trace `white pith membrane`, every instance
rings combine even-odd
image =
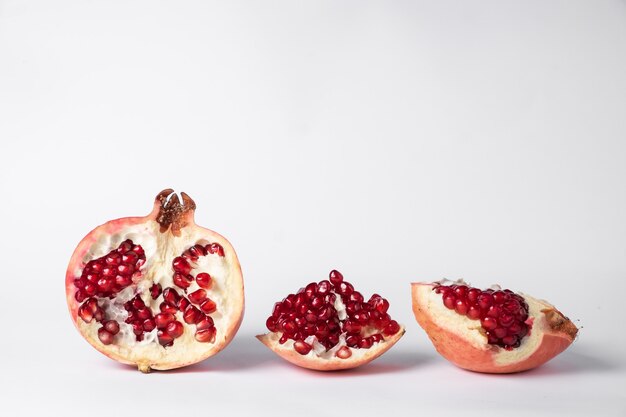
[[[545,318],[544,309],[554,309],[553,305],[545,301],[536,299],[523,293],[516,293],[523,297],[528,305],[528,310],[529,319],[525,322],[531,325],[529,334],[522,338],[519,347],[508,350],[496,345],[489,344],[479,319],[471,319],[448,308],[443,304],[442,295],[435,292],[432,285],[419,285],[417,296],[421,307],[428,311],[429,316],[435,325],[460,336],[467,340],[472,346],[478,349],[492,352],[494,363],[498,365],[504,365],[524,360],[534,353],[540,345],[545,332],[550,332],[551,330]],[[461,280],[455,282],[444,280],[437,282],[442,285],[458,284],[463,285],[470,285]]]
[[[317,369],[315,363],[324,362],[324,366],[330,368],[325,370],[339,369],[353,367],[349,364],[363,364],[377,357],[386,351],[400,339],[405,332],[405,327],[399,324],[400,328],[398,332],[390,336],[383,335],[383,341],[376,342],[369,348],[348,347],[351,352],[351,356],[347,358],[340,358],[335,355],[342,347],[347,346],[345,332],[339,336],[339,342],[329,350],[319,343],[316,335],[308,336],[304,341],[313,347],[310,352],[304,355],[296,352],[294,348],[295,340],[289,339],[283,344],[278,343],[283,332],[271,332],[257,337],[280,356],[298,365]],[[343,322],[347,317],[346,307],[342,300],[340,295],[332,291],[336,296],[334,305],[338,318]],[[362,328],[361,335],[366,337],[383,332],[377,328],[369,325]],[[306,366],[308,361],[311,366]]]
[[[140,269],[141,276],[130,286],[119,292],[113,299],[97,298],[98,305],[104,309],[106,317],[103,321],[116,320],[120,328],[111,345],[105,345],[98,339],[98,331],[103,325],[94,319],[88,324],[80,317],[76,317],[77,326],[84,337],[100,350],[125,363],[133,363],[155,369],[169,369],[175,363],[176,367],[195,362],[200,358],[209,357],[212,351],[221,349],[227,336],[225,332],[233,328],[241,316],[241,311],[234,311],[243,305],[243,294],[240,280],[236,255],[227,249],[231,246],[212,235],[207,235],[204,229],[197,227],[184,227],[180,229],[180,237],[169,232],[161,233],[159,223],[150,219],[145,222],[129,225],[112,234],[108,233],[108,228],[104,225],[94,231],[95,240],[82,257],[82,264],[77,265],[72,272],[75,277],[80,277],[83,268],[90,261],[101,257],[118,248],[123,241],[130,239],[136,245],[140,245],[145,251],[146,262]],[[173,346],[164,347],[158,341],[156,328],[148,333],[144,333],[144,340],[137,341],[131,325],[124,322],[128,314],[123,304],[138,294],[154,315],[160,313],[159,305],[164,301],[162,293],[155,299],[151,298],[150,287],[154,284],[160,284],[163,289],[171,287],[180,295],[185,296],[200,288],[194,279],[186,292],[174,284],[172,260],[197,243],[204,245],[217,242],[224,247],[225,257],[210,253],[194,262],[189,262],[192,266],[191,275],[195,276],[202,271],[211,275],[212,284],[206,295],[217,304],[217,310],[209,315],[214,321],[216,330],[215,342],[201,342],[195,341],[196,325],[185,323],[182,312],[177,311],[174,315],[184,328],[184,333],[174,340]],[[80,305],[71,294],[67,294],[70,305]],[[233,264],[238,270],[233,270]]]

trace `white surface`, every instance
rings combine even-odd
[[[619,1],[576,1],[303,2],[1,1],[0,6],[0,184],[3,189],[1,255],[3,268],[0,393],[3,415],[111,416],[117,413],[158,415],[157,410],[214,415],[321,415],[325,409],[341,415],[585,415],[622,416],[626,413],[624,344],[623,303],[626,269],[626,4]],[[63,283],[66,264],[76,244],[91,228],[111,218],[148,213],[155,193],[168,186],[188,192],[198,203],[197,222],[225,234],[237,248],[246,278],[247,312],[240,334],[225,352],[197,366],[177,372],[143,375],[112,362],[88,346],[75,331],[66,312]],[[438,357],[410,314],[409,281],[463,277],[481,287],[496,283],[550,300],[584,327],[577,343],[547,366],[519,376],[490,376],[462,372]],[[406,337],[383,358],[355,372],[322,375],[297,369],[277,358],[251,336],[262,331],[273,302],[311,280],[322,279],[335,267],[365,293],[380,292],[392,302],[391,312],[409,328]]]

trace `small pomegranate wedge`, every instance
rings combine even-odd
[[[473,371],[488,373],[511,373],[529,370],[545,363],[566,349],[575,340],[578,330],[573,323],[552,305],[524,294],[519,294],[496,287],[485,290],[470,287],[461,280],[454,283],[444,281],[436,283],[412,283],[413,311],[419,324],[427,333],[438,352],[449,361],[462,368]]]
[[[243,279],[235,250],[226,239],[213,231],[197,226],[194,222],[195,202],[186,194],[181,192],[182,202],[170,188],[157,195],[153,210],[148,216],[123,218],[107,222],[90,232],[79,244],[72,255],[66,274],[66,297],[72,319],[79,332],[88,342],[105,355],[120,362],[137,366],[141,372],[178,368],[198,362],[217,353],[231,341],[238,329],[242,319],[244,307]]]
[[[272,314],[265,323],[270,333],[257,337],[260,341],[284,359],[304,368],[323,371],[328,371],[354,368],[372,361],[392,347],[405,332],[404,328],[388,315],[389,301],[376,294],[372,295],[368,301],[348,282],[344,281],[341,273],[335,270],[330,272],[329,279],[310,284],[275,304]]]

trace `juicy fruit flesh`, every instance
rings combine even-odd
[[[144,249],[128,238],[120,244],[118,248],[99,258],[88,261],[79,276],[74,279],[75,292],[74,297],[81,304],[78,310],[78,316],[86,323],[90,323],[94,320],[102,325],[97,332],[100,342],[105,345],[114,344],[122,322],[131,327],[136,341],[142,341],[147,334],[155,332],[159,343],[165,347],[172,346],[175,340],[183,335],[185,327],[176,317],[177,312],[181,312],[184,322],[188,325],[195,325],[195,340],[201,343],[211,343],[215,342],[216,328],[210,314],[217,312],[216,303],[209,298],[209,293],[204,289],[210,289],[212,285],[211,276],[205,272],[198,273],[195,277],[191,274],[194,265],[200,257],[213,255],[222,257],[226,256],[223,247],[217,243],[195,244],[186,250],[172,261],[173,282],[184,295],[194,279],[201,288],[185,296],[180,294],[172,287],[161,288],[161,284],[153,283],[148,292],[148,298],[160,302],[158,311],[154,311],[145,303],[136,285],[142,278],[141,268],[146,262]],[[117,322],[107,308],[106,298],[114,302],[122,291],[127,292],[129,287],[135,295],[123,304],[126,315],[123,321]]]
[[[280,302],[276,303],[272,314],[266,321],[267,328],[272,332],[282,333],[278,343],[284,344],[288,340],[294,340],[293,349],[301,355],[307,355],[316,345],[321,347],[324,351],[328,351],[345,340],[345,345],[336,351],[337,358],[346,359],[351,356],[351,348],[370,348],[376,343],[383,341],[386,336],[392,336],[400,331],[400,325],[387,314],[389,302],[376,293],[366,302],[363,297],[349,282],[344,281],[341,273],[332,270],[328,280],[310,283],[295,294],[290,294]]]
[[[445,307],[471,319],[480,321],[482,329],[487,337],[488,343],[499,346],[508,350],[514,349],[519,347],[523,339],[530,331],[530,326],[528,321],[529,313],[529,307],[523,297],[508,290],[496,290],[490,289],[482,290],[464,285],[438,285],[433,288],[436,294],[441,294],[443,303]]]

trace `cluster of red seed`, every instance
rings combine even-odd
[[[83,270],[81,276],[74,279],[74,284],[77,289],[75,293],[75,299],[80,303],[89,297],[107,297],[112,298],[120,291],[132,284],[133,280],[133,276],[145,262],[146,258],[143,248],[138,245],[134,245],[131,240],[124,240],[117,249],[102,257],[89,261]]]
[[[509,350],[520,346],[521,340],[529,333],[529,326],[526,322],[528,318],[528,306],[523,297],[509,290],[482,290],[462,285],[436,285],[433,290],[442,296],[443,304],[449,309],[454,310],[459,314],[475,320],[480,320],[489,344],[497,345]]]
[[[184,297],[178,294],[174,288],[168,287],[163,290],[159,284],[153,284],[150,289],[150,296],[155,300],[162,295],[163,299],[159,306],[160,313],[155,315],[138,294],[123,305],[128,314],[125,322],[131,325],[137,341],[143,340],[146,334],[157,328],[158,342],[165,347],[173,345],[174,340],[184,334],[184,325],[174,316],[178,311],[182,312],[185,323],[196,325],[195,339],[200,342],[214,343],[216,332],[213,319],[208,315],[216,311],[216,303],[208,298],[207,291],[212,285],[212,279],[208,273],[199,273],[195,277],[190,274],[192,267],[190,263],[198,260],[200,256],[214,254],[224,257],[224,248],[217,243],[204,245],[196,244],[174,259],[172,263],[174,283],[186,293],[187,289],[195,279],[200,288]],[[89,262],[85,267],[81,276],[74,281],[77,288],[75,296],[79,303],[85,299],[84,293],[90,296],[78,309],[78,315],[86,322],[90,322],[94,319],[103,325],[97,332],[102,343],[108,345],[114,341],[114,337],[119,331],[119,323],[113,320],[105,321],[105,312],[98,304],[96,296],[114,298],[118,292],[132,284],[132,277],[145,262],[145,255],[141,246],[133,244],[132,240],[126,240],[115,250],[103,257]],[[112,285],[108,282],[114,267],[118,275],[114,277]],[[92,283],[98,284],[96,288]]]
[[[375,293],[366,303],[362,295],[348,282],[344,281],[341,273],[332,270],[328,280],[310,283],[295,294],[290,294],[280,302],[276,303],[272,314],[266,321],[267,328],[273,332],[282,332],[279,343],[283,344],[290,339],[295,341],[294,348],[300,354],[308,354],[313,347],[303,340],[310,336],[315,336],[319,343],[328,350],[337,345],[341,334],[345,334],[347,345],[352,348],[370,348],[374,343],[383,341],[385,336],[396,334],[400,329],[400,325],[387,314],[389,302]],[[345,306],[347,317],[343,321],[339,319],[335,304],[338,295]],[[350,350],[341,348],[336,355],[342,359],[351,356]]]

